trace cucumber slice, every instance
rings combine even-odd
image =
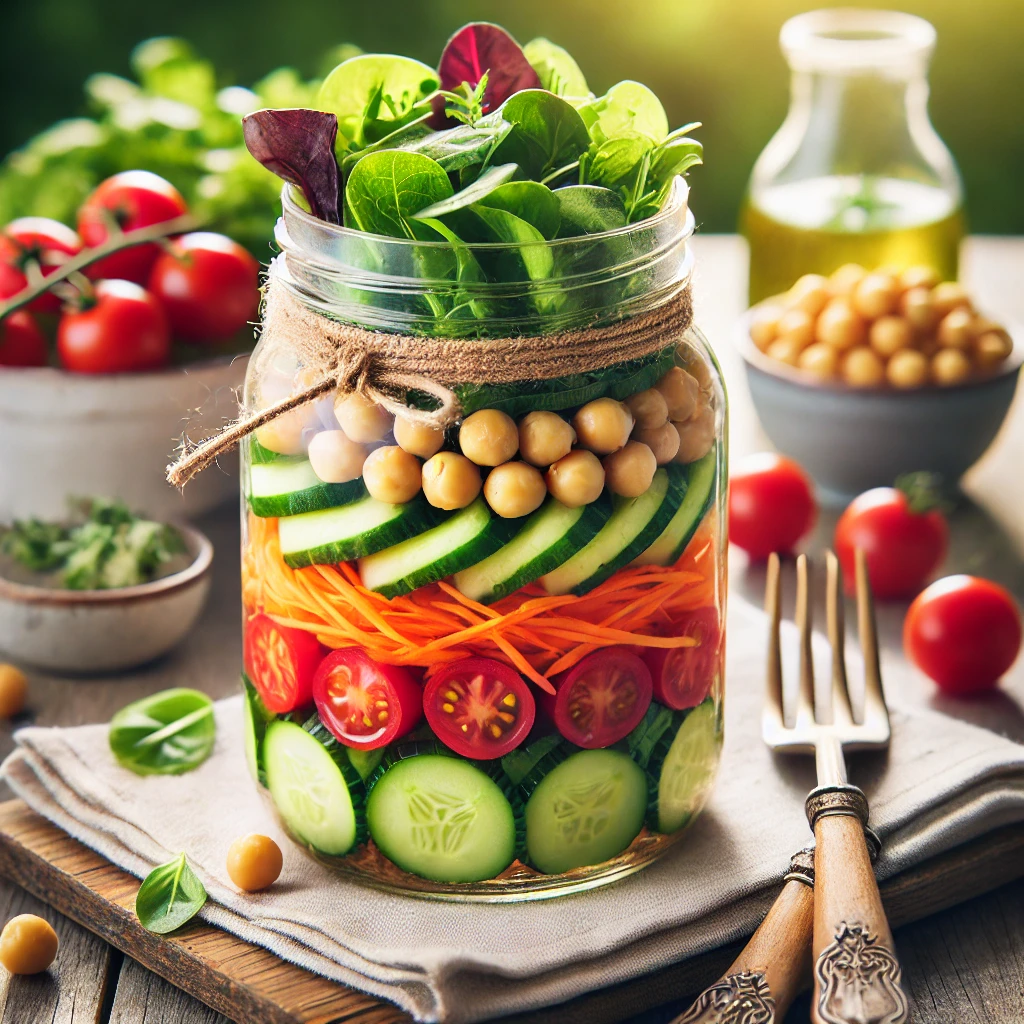
[[[343,855],[360,841],[363,823],[363,783],[349,762],[346,751],[335,741],[332,754],[320,737],[294,722],[276,721],[267,728],[263,748],[268,788],[278,811],[291,833],[317,851],[331,855]]]
[[[482,498],[477,498],[473,503],[457,512],[441,524],[412,538],[360,559],[359,570],[363,585],[388,597],[404,594],[458,572],[489,556],[509,540],[518,527],[518,521],[503,519],[493,515]]]
[[[371,836],[381,852],[401,868],[419,876],[442,882],[469,882],[493,878],[510,865],[515,857],[516,828],[512,807],[493,779],[466,760],[434,754],[424,754],[400,760],[389,767],[373,786],[367,805],[367,817]]]
[[[364,498],[368,495],[361,478],[343,483],[325,483],[318,478],[308,459],[300,456],[282,457],[274,460],[250,465],[248,498],[250,507],[254,514],[260,517],[292,516],[347,504]]]
[[[680,466],[671,465],[658,469],[648,491],[634,499],[615,497],[610,517],[593,540],[559,567],[540,578],[548,594],[584,594],[603,582],[647,548],[663,531],[678,510],[686,492],[686,470]]]
[[[631,564],[636,565],[673,565],[686,548],[714,500],[714,487],[716,478],[718,450],[716,445],[701,459],[685,467],[687,474],[686,492],[681,505],[664,531],[651,546],[641,553]]]
[[[243,692],[243,725],[246,760],[251,774],[260,785],[266,786],[266,778],[262,755],[262,745],[268,725],[275,720],[275,716],[266,708],[253,685],[244,672],[242,676]]]
[[[650,760],[652,779],[657,775],[656,788],[652,792],[652,812],[649,819],[652,827],[663,833],[672,833],[685,826],[704,805],[713,785],[722,745],[722,732],[719,717],[713,701],[709,699],[690,711],[674,734],[667,733],[662,742],[668,748],[661,757],[656,749]]]
[[[642,828],[647,808],[648,795],[646,778],[639,766],[625,753],[610,748],[578,751],[550,771],[536,787],[525,808],[526,846],[531,863],[539,870],[551,874],[565,872],[581,866],[597,864],[617,855],[626,849]]]
[[[528,517],[519,532],[506,544],[487,558],[455,575],[453,583],[465,596],[486,604],[497,600],[557,568],[593,539],[611,515],[611,504],[602,496],[597,502],[572,509],[549,497],[539,509]]]
[[[421,497],[399,505],[385,503],[368,497],[353,503],[314,512],[282,518],[279,524],[279,535],[282,553],[286,563],[294,568],[317,564],[331,564],[355,559],[389,547],[429,529],[436,521],[436,511]]]

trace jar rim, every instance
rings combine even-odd
[[[934,26],[923,18],[905,12],[857,8],[827,8],[807,12],[791,18],[784,23],[780,32],[780,46],[792,69],[806,71],[863,71],[926,62],[934,49],[937,36]]]

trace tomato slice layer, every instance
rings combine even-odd
[[[495,759],[510,753],[526,736],[534,724],[536,704],[532,693],[520,675],[507,665],[494,659],[481,657],[460,660],[444,667],[433,676],[423,692],[424,712],[428,722],[441,741],[458,754],[473,759]]]
[[[624,647],[613,647],[594,652],[554,680],[556,695],[541,695],[541,703],[561,735],[575,745],[590,749],[608,747],[622,739],[638,725],[649,707],[652,697],[652,681],[650,671],[641,659]]]
[[[377,663],[359,648],[345,648],[331,652],[321,663],[313,681],[313,697],[322,723],[342,743],[350,747],[367,750],[382,747],[406,734],[416,726],[422,717],[422,692],[419,683],[406,668]]]
[[[696,609],[684,615],[675,623],[670,635],[693,637],[697,642],[694,646],[670,649],[652,648],[645,651],[644,660],[652,675],[654,699],[675,710],[696,707],[708,696],[720,669],[722,638],[717,609],[709,606]]]
[[[270,617],[261,613],[253,616],[246,622],[244,644],[244,663],[247,674],[268,710],[276,714],[284,714],[312,702],[312,687],[314,675],[323,657],[323,648],[312,633],[278,624]]]

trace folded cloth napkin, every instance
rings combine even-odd
[[[283,836],[246,771],[238,697],[216,705],[217,739],[212,757],[188,776],[140,778],[114,763],[103,724],[65,729],[25,728],[1,772],[30,807],[137,877],[184,850],[212,897],[201,914],[206,920],[322,975],[396,1002],[422,1021],[472,1022],[555,1003],[642,974],[748,934],[774,897],[790,854],[810,839],[801,804],[814,782],[811,758],[773,758],[758,738],[767,626],[763,615],[736,599],[729,616],[726,739],[721,769],[710,805],[682,842],[656,864],[616,884],[581,894],[524,904],[485,905],[444,903],[391,895],[339,878],[300,851]],[[873,826],[884,842],[879,874],[890,875],[1005,823],[1024,820],[1024,746],[930,711],[905,712],[893,707],[893,741],[889,753],[854,757],[851,775],[870,797]],[[238,835],[254,831],[275,836],[286,853],[281,881],[264,894],[242,895],[230,884],[225,867],[227,848]],[[897,678],[886,680],[890,696],[899,689]],[[819,681],[828,679],[827,660]]]

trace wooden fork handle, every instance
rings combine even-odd
[[[815,899],[813,937],[814,979],[813,1024],[901,1024],[908,1020],[909,1010],[891,934],[881,902],[865,836],[868,807],[863,793],[853,785],[819,787],[808,799],[808,816],[815,835]]]
[[[810,954],[813,917],[813,851],[808,850],[794,856],[793,867],[780,894],[757,930],[729,969],[720,979],[704,990],[686,1013],[676,1019],[675,1024],[780,1024],[795,996],[805,984],[810,971]]]

